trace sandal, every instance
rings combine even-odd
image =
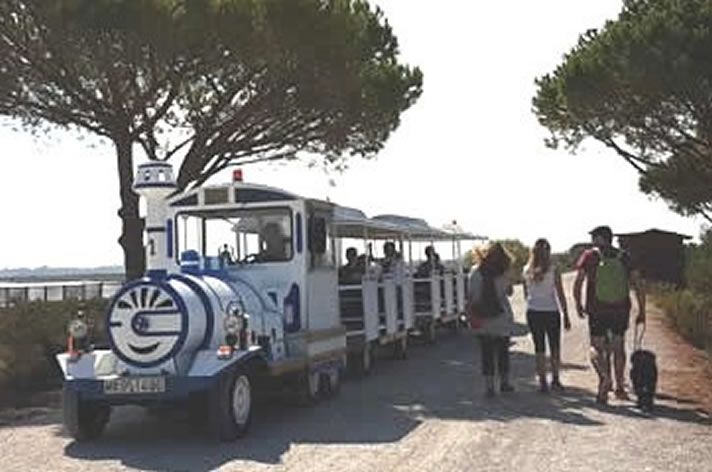
[[[565,391],[565,387],[561,384],[558,378],[557,379],[553,379],[551,383],[551,389],[554,391],[561,392]]]
[[[608,403],[608,393],[610,390],[611,384],[610,380],[602,379],[599,383],[598,393],[596,397],[596,402],[600,404],[604,404],[604,405]]]
[[[502,383],[500,386],[500,392],[505,393],[510,393],[514,391],[514,387],[508,383]]]

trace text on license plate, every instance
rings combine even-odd
[[[165,377],[123,377],[104,381],[104,392],[108,394],[127,394],[156,393],[165,392]]]

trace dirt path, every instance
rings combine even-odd
[[[518,392],[491,400],[483,399],[475,344],[467,332],[456,336],[444,335],[436,346],[414,345],[406,361],[381,361],[374,375],[365,380],[346,382],[338,398],[311,408],[275,406],[261,410],[248,437],[233,444],[214,445],[194,436],[179,418],[158,420],[133,407],[116,410],[105,436],[96,443],[77,444],[63,435],[58,411],[45,412],[10,426],[0,426],[0,471],[48,470],[76,472],[86,470],[236,470],[341,471],[533,471],[712,471],[712,420],[701,408],[708,407],[712,382],[703,369],[710,361],[666,331],[659,312],[652,310],[645,345],[658,352],[662,398],[654,415],[640,414],[631,403],[614,401],[604,408],[593,403],[595,380],[587,358],[586,323],[574,318],[574,329],[564,337],[564,381],[569,388],[565,394],[545,396],[537,393],[533,371],[533,347],[529,338],[517,338],[513,351],[513,369]],[[523,322],[521,292],[514,295],[518,319]]]

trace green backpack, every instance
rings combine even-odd
[[[596,273],[596,278],[595,291],[597,300],[606,303],[618,303],[623,301],[629,296],[628,279],[625,266],[622,260],[620,251],[614,256],[605,257],[603,253],[599,251],[600,258]]]

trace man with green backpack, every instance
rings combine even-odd
[[[609,391],[612,385],[610,374],[610,359],[613,355],[616,386],[615,393],[618,398],[628,398],[624,385],[625,379],[625,334],[629,324],[631,305],[629,293],[631,287],[635,292],[638,305],[638,316],[635,323],[645,323],[645,295],[638,271],[632,268],[629,255],[624,251],[612,246],[613,233],[608,226],[600,226],[590,231],[593,247],[583,252],[576,265],[577,275],[574,285],[573,293],[578,314],[582,319],[588,315],[591,344],[591,361],[599,377],[597,401],[601,403],[607,403]],[[585,308],[581,301],[582,284],[586,279],[586,299]]]

